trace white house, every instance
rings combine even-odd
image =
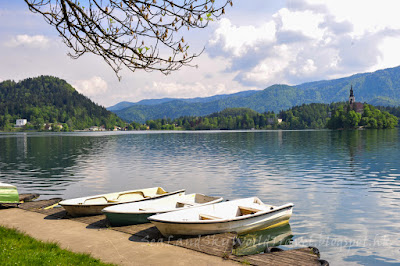
[[[26,125],[27,123],[27,119],[17,119],[16,121],[16,125],[14,126],[18,127],[22,127]]]

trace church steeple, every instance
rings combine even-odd
[[[354,102],[355,104],[355,99],[353,91],[352,84],[351,86],[349,99],[349,103],[351,106]]]

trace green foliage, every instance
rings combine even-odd
[[[52,123],[55,131],[65,131],[88,128],[95,125],[99,126],[104,125],[108,128],[112,128],[116,125],[122,125],[125,123],[114,114],[108,111],[103,107],[97,105],[83,95],[79,93],[70,85],[66,81],[50,76],[43,76],[39,77],[26,79],[17,83],[13,81],[5,81],[0,83],[0,130],[8,131],[12,129],[16,119],[24,118],[28,120],[33,128],[37,130],[45,130],[45,123]]]
[[[364,104],[364,115],[351,110],[348,104],[339,101],[338,103],[324,104],[319,103],[305,104],[282,111],[277,115],[273,112],[259,113],[248,108],[228,108],[220,112],[216,112],[210,115],[201,117],[195,116],[185,116],[171,120],[170,118],[164,119],[149,120],[143,125],[134,122],[130,124],[130,128],[136,130],[149,128],[151,130],[172,130],[176,129],[191,130],[228,130],[263,129],[322,129],[326,128],[335,129],[352,129],[360,127],[371,128],[394,128],[397,124],[397,118],[385,111],[381,111],[370,105]],[[278,124],[278,117],[283,121]]]
[[[400,118],[400,106],[395,107],[391,106],[377,106],[376,108],[380,110],[380,111],[384,111],[389,113],[397,117],[398,118]]]
[[[248,108],[230,108],[224,110],[221,112],[217,112],[207,116],[202,117],[192,116],[187,116],[178,118],[171,120],[170,118],[166,119],[159,119],[146,121],[146,125],[151,129],[156,130],[173,130],[177,129],[194,130],[220,130],[218,129],[227,130],[250,129],[263,129],[272,128],[272,125],[276,125],[277,120],[274,113],[269,112],[269,113],[260,114]]]
[[[103,263],[98,260],[93,258],[89,255],[81,253],[75,253],[61,249],[56,243],[45,243],[34,239],[13,229],[8,229],[0,226],[0,260],[2,265],[113,265]]]
[[[309,104],[304,104],[300,106],[296,106],[286,111],[281,111],[278,116],[282,119],[282,123],[279,126],[280,129],[319,129],[326,128],[326,124],[330,114],[340,103],[325,104],[319,103],[313,103]]]
[[[398,118],[390,113],[385,111],[381,111],[373,106],[368,104],[364,104],[363,114],[357,113],[353,110],[351,110],[350,106],[347,104],[338,107],[333,113],[331,119],[327,122],[327,127],[331,129],[354,129],[360,127],[368,128],[373,129],[381,129],[394,128],[398,123]]]

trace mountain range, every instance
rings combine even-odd
[[[252,109],[260,113],[270,111],[278,112],[296,106],[309,103],[330,103],[348,100],[350,86],[353,86],[356,99],[359,102],[366,102],[373,105],[390,106],[396,106],[400,105],[400,66],[381,70],[370,73],[362,73],[338,79],[311,82],[293,86],[281,84],[277,85],[273,85],[263,90],[245,91],[233,94],[218,95],[209,97],[186,99],[173,98],[153,99],[143,100],[135,103],[131,102],[121,102],[106,109],[113,112],[123,119],[129,122],[133,121],[142,123],[148,120],[163,118],[177,118],[183,116],[202,116],[221,111],[227,108],[243,107]]]

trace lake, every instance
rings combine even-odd
[[[400,130],[388,130],[342,131],[223,131],[183,132],[101,132],[0,134],[0,181],[16,185],[21,193],[40,193],[42,199],[56,197],[69,198],[128,189],[161,186],[169,190],[186,189],[188,193],[197,192],[219,196],[229,199],[257,196],[264,202],[277,205],[289,202],[296,204],[289,224],[293,235],[291,247],[315,246],[332,265],[377,265],[400,264]]]

